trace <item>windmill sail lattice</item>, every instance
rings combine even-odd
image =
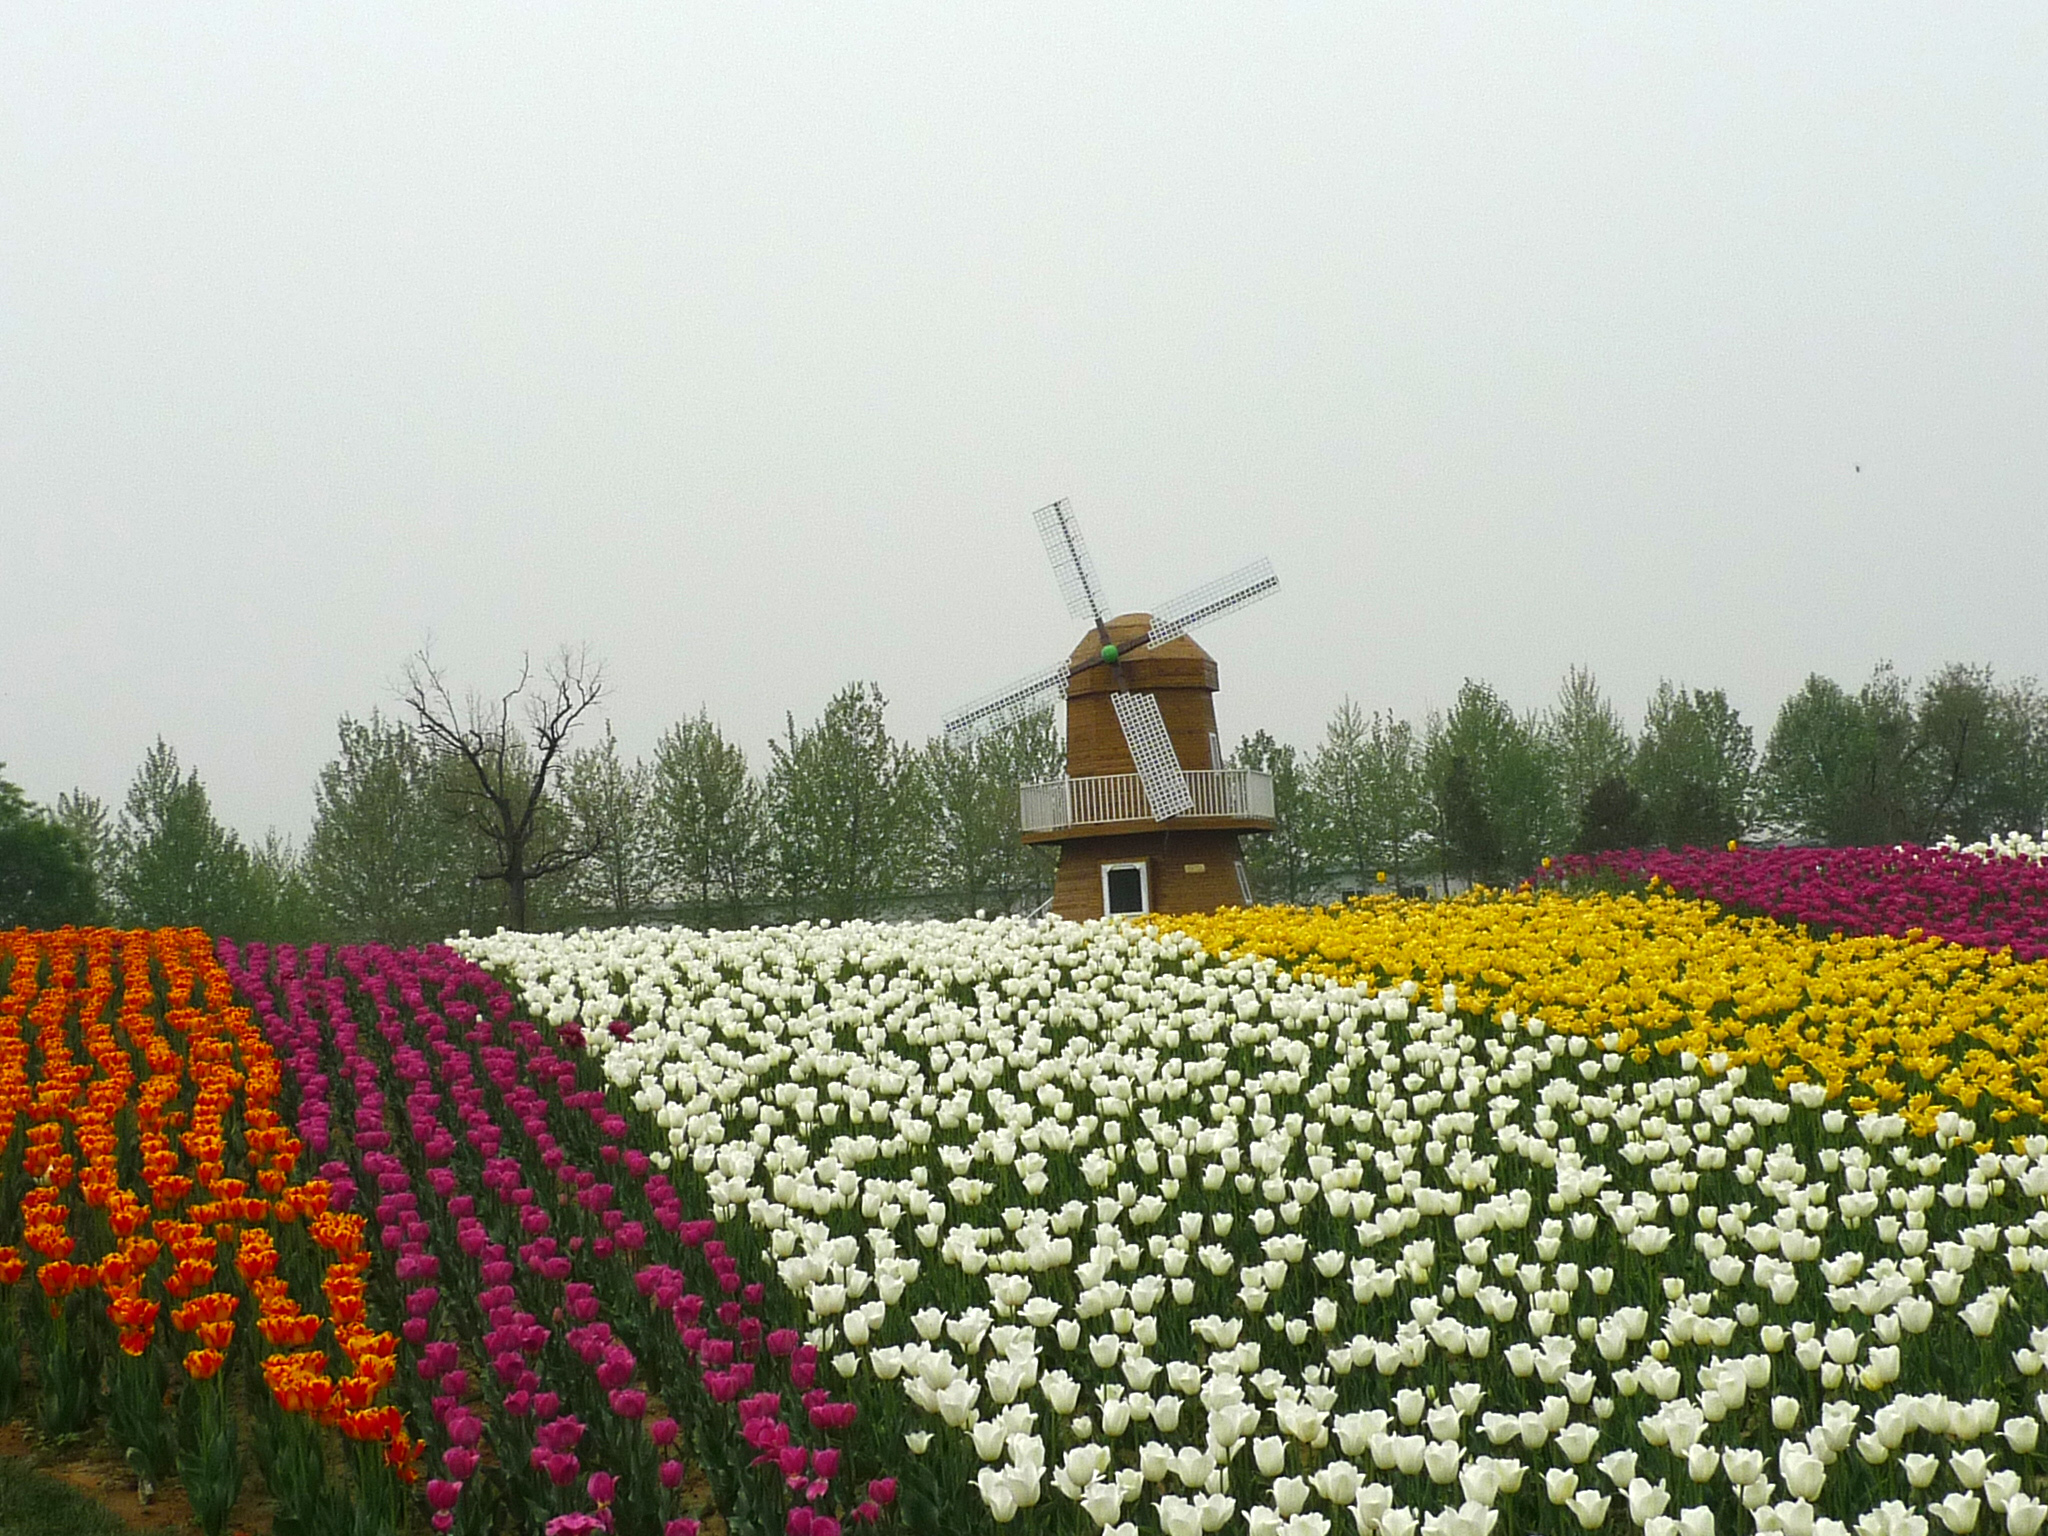
[[[947,736],[957,741],[964,741],[1008,727],[1055,706],[1066,691],[1070,675],[1068,665],[1062,663],[1033,674],[957,709],[942,722]]]
[[[1100,630],[1104,622],[1101,581],[1067,501],[1063,499],[1037,510],[1033,515],[1055,575],[1060,594],[1072,617],[1090,622]]]
[[[1163,821],[1192,812],[1194,803],[1157,699],[1149,693],[1118,692],[1111,695],[1111,703],[1135,763],[1153,819]]]
[[[1240,609],[1278,590],[1278,578],[1269,560],[1264,558],[1212,581],[1155,609],[1145,644],[1156,647],[1208,621]]]

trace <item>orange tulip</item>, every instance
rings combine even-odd
[[[210,1347],[188,1351],[184,1357],[184,1367],[192,1379],[201,1381],[209,1379],[216,1375],[224,1363],[224,1355]]]

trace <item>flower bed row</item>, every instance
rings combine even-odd
[[[365,1212],[386,1259],[375,1302],[400,1329],[404,1388],[435,1464],[422,1492],[434,1530],[694,1536],[704,1502],[685,1482],[685,1446],[695,1456],[732,1531],[837,1536],[844,1522],[880,1523],[895,1489],[886,1479],[855,1479],[855,1409],[819,1385],[817,1352],[783,1325],[765,1287],[647,1154],[621,1144],[625,1129],[575,1031],[549,1037],[517,1016],[497,980],[448,949],[237,947],[223,940],[219,953],[254,1008],[295,1086],[297,1129],[343,1206]]]
[[[1942,1113],[1963,1109],[2007,1131],[2039,1130],[2048,1111],[2048,963],[2013,964],[2007,956],[1926,939],[1816,937],[1768,919],[1723,917],[1707,904],[1652,892],[1643,896],[1541,892],[1419,903],[1374,899],[1339,909],[1248,909],[1170,920],[1215,950],[1269,956],[1300,970],[1376,986],[1413,980],[1431,995],[1448,983],[1475,1008],[1540,1015],[1554,1028],[1595,1037],[1613,1031],[1626,1051],[1714,1058],[1766,1068],[1780,1088],[1816,1083],[1855,1114],[1897,1111],[1916,1134],[1931,1135]]]
[[[2024,962],[2048,958],[2048,866],[2015,841],[1977,851],[1951,847],[1915,847],[1632,850],[1556,859],[1541,874],[1546,881],[1617,879],[1637,886],[1653,880],[1683,895],[1706,899],[1743,913],[1765,915],[1827,934],[1908,936],[1923,933],[1961,945],[2008,951]]]
[[[2048,862],[2048,830],[2037,836],[2023,832],[1991,835],[1986,841],[1963,844],[1953,837],[1942,839],[1936,846],[1982,859],[2024,860],[2039,864]]]
[[[774,1265],[763,1306],[788,1305],[899,1473],[921,1529],[1012,1523],[1031,1531],[1485,1536],[1494,1531],[1904,1533],[1997,1520],[2017,1536],[2043,1528],[2042,1357],[2048,1350],[2048,1137],[1985,1141],[1974,1118],[1949,1110],[1919,1133],[1886,1105],[1852,1118],[1814,1071],[1781,1091],[1751,1065],[1640,1048],[1666,1021],[1587,1016],[1595,996],[1559,1000],[1572,1028],[1501,1003],[1536,950],[1445,954],[1476,986],[1423,989],[1413,975],[1382,982],[1371,932],[1314,930],[1309,914],[1249,912],[1231,920],[1293,949],[1292,975],[1267,958],[1123,923],[809,927],[716,935],[644,931],[463,940],[569,1048],[582,1042],[632,1108],[626,1130],[727,1224],[740,1262]],[[1666,976],[1679,932],[1645,933],[1619,975]],[[1872,1020],[1866,1006],[1839,1019],[1845,1049]],[[1306,975],[1306,962],[1369,979]]]
[[[410,1473],[411,1444],[397,1410],[379,1401],[394,1372],[395,1339],[368,1326],[361,1222],[329,1211],[326,1183],[297,1176],[301,1143],[278,1117],[279,1070],[266,1042],[231,995],[202,932],[70,930],[0,936],[0,1418],[12,1415],[22,1382],[22,1342],[35,1360],[42,1429],[73,1434],[100,1415],[144,1485],[178,1470],[204,1528],[218,1534],[239,1491],[235,1399],[254,1417],[258,1455],[284,1512],[320,1530],[321,1491],[293,1470],[324,1464],[339,1439],[354,1447],[353,1496],[366,1507],[396,1509],[399,1480]]]

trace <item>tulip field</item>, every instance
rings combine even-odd
[[[257,946],[185,931],[0,933],[0,1411],[107,1432],[142,1477],[183,1479],[204,1525],[253,1469],[289,1536],[414,1531],[845,1536],[864,1530],[1282,1536],[2038,1532],[2048,1523],[2048,906],[2033,845],[1992,848],[1647,854],[1564,870],[1519,892],[1089,923],[1013,920],[465,936],[428,948]]]
[[[1817,849],[1636,850],[1558,860],[1544,874],[1557,882],[1605,875],[1630,880],[1656,879],[1670,890],[1825,930],[1862,934],[1903,934],[1914,928],[1960,945],[2009,950],[2020,960],[2048,958],[2048,846],[2025,836],[1966,848],[1954,846]]]

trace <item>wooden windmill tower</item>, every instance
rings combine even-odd
[[[1273,830],[1272,780],[1266,774],[1225,766],[1211,700],[1219,684],[1216,664],[1187,632],[1269,595],[1279,586],[1269,561],[1260,560],[1148,612],[1104,617],[1099,578],[1065,501],[1040,509],[1034,516],[1069,612],[1093,626],[1066,660],[960,709],[945,720],[948,736],[961,741],[1013,724],[1066,699],[1067,774],[1064,779],[1021,787],[1023,841],[1060,846],[1052,908],[1072,919],[1131,913],[1203,911],[1251,901],[1238,843],[1241,834]]]

